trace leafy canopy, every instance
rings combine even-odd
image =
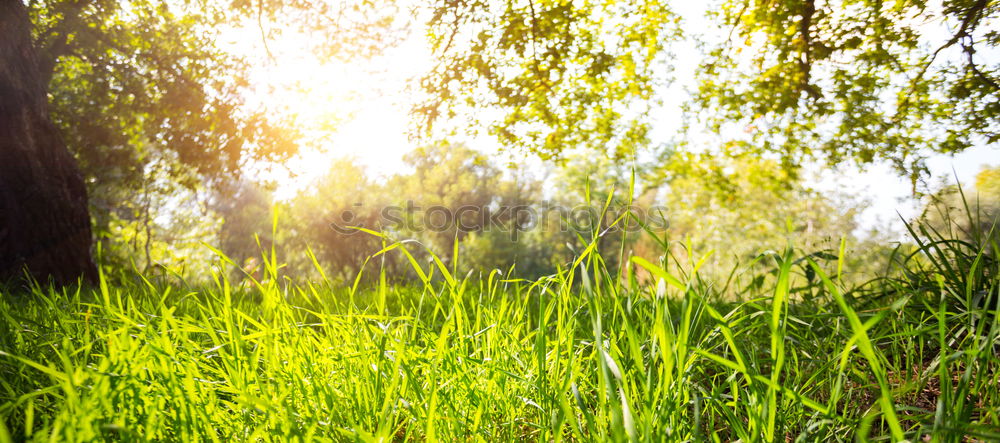
[[[722,151],[731,156],[762,155],[780,158],[791,171],[809,159],[831,163],[889,161],[916,180],[925,171],[924,160],[929,153],[957,153],[977,143],[994,143],[1000,138],[999,61],[997,55],[999,4],[985,0],[948,0],[936,5],[922,1],[796,0],[778,2],[727,0],[709,6],[707,31],[695,19],[684,25],[663,1],[623,0],[605,2],[550,0],[435,0],[429,30],[439,63],[421,82],[430,99],[416,111],[429,124],[443,117],[467,116],[473,123],[485,123],[502,144],[556,158],[569,147],[588,146],[622,154],[647,143],[659,85],[669,80],[668,51],[678,42],[705,36],[701,46],[707,51],[703,60],[673,60],[677,63],[698,63],[697,84],[688,108],[687,135],[703,131],[725,135]]]
[[[428,25],[430,42],[438,60],[436,65],[420,82],[428,97],[414,112],[425,128],[433,128],[440,120],[466,116],[470,127],[485,127],[504,145],[551,158],[567,147],[617,147],[617,154],[625,154],[646,143],[649,126],[646,116],[655,101],[656,70],[664,70],[666,44],[676,35],[676,17],[664,2],[649,0],[595,1],[535,0],[519,1],[461,0],[434,0]]]
[[[160,232],[153,224],[151,215],[179,205],[178,195],[209,191],[233,193],[232,178],[254,162],[283,162],[298,151],[302,138],[289,104],[261,102],[255,98],[254,69],[275,62],[266,44],[283,33],[310,33],[309,47],[318,57],[347,59],[365,57],[394,43],[396,9],[371,0],[340,6],[326,1],[126,0],[39,0],[27,2],[43,78],[49,90],[51,115],[79,164],[87,185],[96,230],[106,255],[112,255],[112,242],[129,247],[121,232],[144,232],[147,247]],[[262,50],[239,52],[230,41],[235,35],[261,42]]]
[[[341,6],[327,1],[291,0],[246,1],[90,0],[79,1],[45,0],[29,2],[35,40],[50,93],[53,117],[90,181],[125,186],[140,182],[145,167],[156,158],[194,169],[200,177],[218,178],[252,161],[282,161],[297,152],[299,135],[295,124],[279,103],[253,103],[252,66],[269,63],[267,42],[283,32],[310,33],[310,49],[320,57],[360,58],[394,43],[396,9],[371,0]],[[266,50],[258,54],[241,54],[225,44],[234,34],[259,38]]]
[[[268,61],[268,40],[283,32],[309,35],[303,42],[320,58],[369,56],[397,43],[405,27],[424,21],[436,64],[418,80],[423,95],[413,113],[423,129],[483,128],[507,147],[558,159],[567,148],[596,148],[623,157],[647,145],[661,90],[670,79],[670,63],[697,63],[670,58],[670,49],[705,32],[707,38],[687,123],[688,136],[702,130],[725,135],[722,151],[730,156],[759,155],[779,157],[790,170],[811,159],[830,163],[892,161],[900,172],[919,177],[929,152],[955,153],[978,143],[995,143],[1000,136],[997,50],[999,5],[987,0],[945,0],[941,4],[904,0],[889,3],[867,0],[757,2],[748,0],[726,0],[708,7],[708,30],[695,19],[685,24],[667,3],[650,0],[430,0],[412,3],[415,9],[380,0],[339,3],[322,0],[203,1],[131,0],[42,0],[29,2],[37,43],[52,96],[53,115],[91,183],[116,185],[130,192],[153,161],[175,164],[177,178],[190,181],[224,176],[255,160],[280,161],[296,153],[299,138],[294,121],[275,104],[248,102],[251,66]],[[220,36],[233,29],[252,30],[262,38],[264,54],[239,55],[220,44]]]
[[[696,103],[711,131],[745,127],[744,137],[730,139],[726,149],[733,154],[778,153],[788,164],[814,158],[835,164],[851,160],[862,165],[878,160],[890,161],[900,173],[909,173],[914,181],[926,171],[924,163],[927,153],[956,153],[978,143],[994,144],[1000,137],[1000,64],[995,56],[1000,38],[997,26],[1000,5],[986,0],[949,0],[938,3],[904,0],[889,2],[863,0],[765,2],[744,0],[727,0],[713,17],[729,37],[713,48],[700,69]]]

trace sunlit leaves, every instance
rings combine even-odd
[[[477,132],[484,127],[505,146],[530,151],[546,158],[557,156],[568,147],[587,146],[623,155],[644,144],[649,130],[645,115],[655,106],[654,86],[665,81],[669,68],[665,63],[665,45],[677,35],[676,16],[661,2],[639,0],[618,2],[547,0],[507,1],[444,0],[435,2],[429,26],[430,37],[438,64],[420,83],[428,98],[415,111],[425,129],[443,126],[465,132]],[[464,117],[469,126],[444,121]]]
[[[994,143],[1000,130],[1000,108],[997,82],[999,65],[985,55],[995,50],[996,42],[991,39],[1000,11],[995,3],[984,1],[946,1],[939,5],[902,1],[889,4],[875,1],[792,1],[776,3],[749,1],[725,1],[714,17],[729,38],[717,44],[701,68],[697,98],[702,120],[734,140],[742,140],[741,153],[777,153],[791,166],[813,158],[831,163],[888,161],[915,181],[925,172],[924,158],[931,152],[956,153],[976,143]],[[748,128],[740,135],[734,128]]]

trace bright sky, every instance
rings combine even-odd
[[[334,158],[353,156],[373,174],[385,176],[404,171],[402,156],[417,146],[408,139],[409,119],[408,80],[428,69],[431,58],[421,32],[414,32],[402,44],[373,61],[360,63],[322,62],[308,52],[301,36],[269,40],[268,45],[275,58],[259,67],[254,79],[260,84],[257,99],[275,103],[286,103],[291,111],[300,116],[300,124],[308,130],[309,146],[286,166],[297,176],[288,178],[279,170],[269,177],[279,182],[278,198],[289,198],[327,172]],[[863,216],[864,226],[892,224],[898,231],[901,227],[897,212],[907,217],[914,215],[917,207],[912,199],[909,180],[895,176],[886,165],[877,165],[864,171],[846,167],[838,171],[820,168],[820,178],[813,182],[819,189],[849,191],[871,200],[872,206]],[[682,117],[680,105],[687,97],[686,88],[693,87],[695,62],[674,65],[675,83],[661,94],[665,106],[654,115],[653,128],[654,143],[674,139]],[[1000,164],[997,148],[977,147],[954,157],[936,156],[929,163],[936,181],[956,175],[962,182],[970,185],[984,164]],[[676,2],[678,10],[688,23],[686,29],[708,29],[701,2]],[[260,36],[255,29],[234,34],[232,44],[242,51],[263,55]],[[699,53],[693,45],[676,49],[678,61],[698,60]],[[468,140],[471,146],[486,152],[496,152],[496,143],[490,139]]]

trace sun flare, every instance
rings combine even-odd
[[[350,60],[324,59],[308,51],[302,35],[285,35],[267,42],[266,49],[258,32],[252,29],[233,30],[230,42],[234,51],[256,59],[252,74],[251,102],[282,113],[290,119],[301,134],[299,153],[277,168],[271,168],[267,176],[278,185],[276,197],[282,199],[289,198],[327,173],[334,159],[352,157],[374,174],[391,174],[403,168],[402,155],[415,147],[408,137],[410,98],[408,94],[408,82],[429,60],[425,46],[420,39],[411,39],[375,58]],[[264,57],[248,56],[270,53]]]

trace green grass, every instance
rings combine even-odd
[[[728,281],[704,281],[692,270],[641,259],[621,260],[626,269],[610,269],[595,248],[589,248],[566,270],[536,281],[522,281],[494,272],[481,276],[458,276],[436,257],[424,262],[412,256],[406,244],[390,243],[383,253],[410,257],[418,284],[396,285],[370,261],[367,275],[347,284],[289,281],[281,277],[277,259],[268,256],[268,280],[238,287],[219,274],[210,285],[157,284],[129,274],[105,279],[99,289],[3,293],[0,309],[0,440],[300,440],[591,441],[776,440],[831,441],[1000,439],[1000,325],[995,307],[1000,273],[995,256],[972,244],[944,240],[924,231],[918,251],[898,255],[899,268],[856,288],[842,284],[844,254],[766,254],[735,272]]]

